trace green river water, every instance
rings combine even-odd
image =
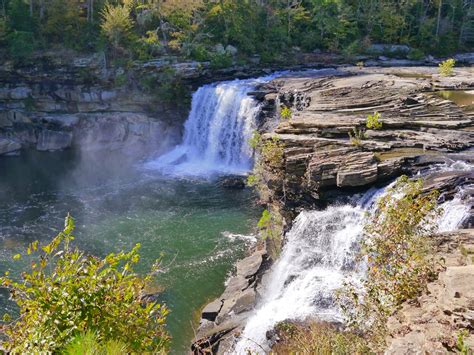
[[[81,248],[98,256],[103,256],[110,252],[130,248],[137,243],[142,243],[142,253],[141,271],[148,270],[154,260],[164,253],[164,269],[158,280],[162,291],[159,297],[171,310],[168,320],[169,331],[173,337],[172,353],[184,353],[188,350],[200,309],[208,301],[220,294],[234,262],[243,256],[252,242],[247,236],[253,232],[259,211],[254,204],[254,197],[250,190],[230,190],[222,188],[214,181],[174,179],[141,169],[136,162],[128,163],[119,157],[99,157],[91,155],[84,159],[79,153],[69,152],[54,153],[24,153],[19,157],[0,157],[0,273],[10,269],[17,276],[21,267],[12,261],[12,255],[23,251],[28,243],[35,240],[49,240],[61,229],[65,215],[70,212],[77,222],[76,241]],[[1,312],[12,307],[4,291],[0,296]]]

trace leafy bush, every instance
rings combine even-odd
[[[372,115],[368,115],[366,123],[366,127],[369,129],[373,129],[376,130],[381,129],[383,125],[380,119],[381,119],[381,114],[378,112],[376,112]]]
[[[60,351],[70,344],[77,336],[92,332],[101,347],[111,341],[119,341],[124,343],[130,351],[139,353],[148,352],[158,352],[168,348],[169,338],[164,326],[168,311],[165,307],[155,302],[146,303],[143,299],[144,293],[152,278],[151,273],[142,278],[134,273],[133,268],[140,260],[138,243],[130,252],[111,253],[103,259],[88,255],[70,245],[73,240],[74,222],[69,215],[65,221],[65,228],[48,244],[41,247],[37,241],[28,245],[26,258],[31,259],[31,270],[23,273],[21,282],[9,278],[8,272],[0,280],[2,285],[10,290],[11,298],[18,304],[20,314],[19,318],[4,325],[3,330],[7,338],[1,346],[10,353],[48,353]],[[17,254],[13,259],[20,259],[23,255]],[[155,272],[158,264],[154,265],[153,272]],[[7,315],[4,320],[9,321]]]
[[[456,63],[454,59],[448,59],[439,64],[439,71],[440,75],[445,76],[452,76],[454,72],[454,68],[455,64]]]
[[[295,352],[303,354],[332,354],[336,355],[355,354],[360,355],[365,354],[369,354],[370,350],[367,345],[365,340],[359,335],[349,332],[340,331],[330,324],[313,322],[307,325],[294,324],[286,322],[281,322],[276,327],[279,340],[273,348],[274,353],[279,354],[294,354]]]
[[[280,115],[282,119],[289,120],[292,118],[292,113],[291,109],[284,105],[280,112]]]
[[[224,53],[225,54],[216,54],[212,55],[210,64],[211,68],[216,69],[222,69],[230,67],[232,64],[232,56],[228,54]]]
[[[424,194],[422,190],[423,180],[412,181],[404,176],[397,180],[396,185],[378,200],[377,208],[370,218],[369,222],[365,227],[365,238],[362,243],[361,256],[367,263],[367,275],[361,286],[348,283],[342,291],[341,304],[343,309],[348,317],[350,324],[360,330],[367,332],[374,347],[383,345],[385,334],[387,318],[396,311],[403,302],[415,298],[425,289],[427,284],[434,276],[436,262],[432,255],[431,245],[429,237],[435,230],[436,226],[435,219],[439,213],[437,206],[438,192]]]

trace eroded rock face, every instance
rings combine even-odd
[[[458,89],[474,87],[474,75],[467,70],[459,69],[459,73],[447,81],[437,75],[436,68],[410,68],[392,69],[370,68],[355,69],[347,68],[323,77],[311,73],[277,79],[258,90],[268,92],[263,97],[263,107],[275,106],[275,110],[265,109],[263,122],[276,120],[279,105],[283,105],[292,108],[292,119],[282,120],[274,131],[263,136],[265,140],[276,134],[284,146],[284,161],[280,174],[283,178],[280,184],[272,184],[273,200],[280,201],[285,200],[288,206],[302,205],[311,208],[311,202],[316,203],[327,190],[367,187],[405,173],[413,173],[416,167],[415,158],[440,156],[470,148],[474,144],[473,113],[465,110],[454,103],[436,95],[432,91],[454,86]],[[366,129],[366,116],[376,111],[381,114],[382,128],[378,130]],[[354,129],[365,132],[359,141],[351,140],[349,134],[354,135]]]
[[[0,155],[18,151],[22,148],[43,151],[51,151],[67,149],[73,147],[89,150],[114,150],[121,149],[128,154],[150,152],[178,142],[182,123],[186,117],[184,111],[171,110],[152,97],[140,91],[122,88],[112,89],[96,85],[92,86],[70,80],[63,82],[34,81],[38,78],[33,78],[24,83],[7,82],[0,84],[0,137],[3,141]],[[10,143],[6,143],[7,138]]]
[[[251,255],[237,263],[235,276],[230,279],[224,292],[219,298],[204,307],[201,314],[201,320],[198,332],[192,346],[192,350],[194,354],[215,353],[225,353],[226,350],[230,350],[231,342],[224,340],[230,338],[230,334],[235,334],[239,332],[249,314],[256,304],[257,298],[257,287],[259,279],[268,267],[268,256],[265,249],[258,248]]]

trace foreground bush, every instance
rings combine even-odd
[[[332,354],[336,355],[351,354],[369,354],[370,352],[363,338],[353,333],[340,331],[330,324],[314,322],[308,325],[302,325],[284,322],[277,325],[276,329],[279,340],[272,350],[277,354]]]
[[[18,282],[10,278],[7,272],[0,280],[10,291],[12,300],[19,306],[19,318],[10,322],[8,316],[3,319],[8,323],[3,326],[3,331],[7,338],[2,345],[9,353],[43,353],[63,351],[76,338],[90,333],[94,334],[94,341],[102,347],[119,343],[126,347],[129,352],[161,352],[168,348],[169,337],[164,327],[167,309],[158,303],[143,301],[144,290],[151,281],[151,274],[141,278],[134,273],[133,267],[140,260],[138,243],[129,253],[109,254],[105,259],[95,258],[69,245],[73,239],[74,221],[69,215],[65,222],[65,229],[48,244],[41,247],[38,242],[31,243],[27,250],[27,258],[31,258],[31,270],[22,274],[22,281]],[[18,254],[13,259],[19,259],[23,256]]]

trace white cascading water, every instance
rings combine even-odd
[[[255,355],[270,351],[265,334],[279,322],[286,320],[303,320],[310,317],[326,321],[344,321],[334,298],[335,291],[348,279],[356,282],[362,279],[364,271],[355,261],[358,250],[358,243],[362,235],[366,213],[385,189],[378,190],[372,189],[358,199],[357,205],[331,206],[322,211],[303,211],[295,220],[279,259],[272,269],[262,298],[258,307],[248,321],[232,353],[247,354],[249,350]],[[469,212],[469,208],[462,203],[461,192],[451,201],[442,205],[444,212],[438,222],[440,232],[456,230]]]
[[[252,152],[248,144],[248,140],[256,126],[256,116],[259,111],[258,102],[247,94],[254,89],[256,85],[272,79],[274,77],[263,77],[258,79],[244,80],[237,80],[202,86],[193,94],[191,111],[185,124],[183,142],[168,153],[145,165],[150,169],[159,169],[166,173],[176,175],[191,175],[198,176],[216,173],[242,173],[251,169],[252,163]]]

